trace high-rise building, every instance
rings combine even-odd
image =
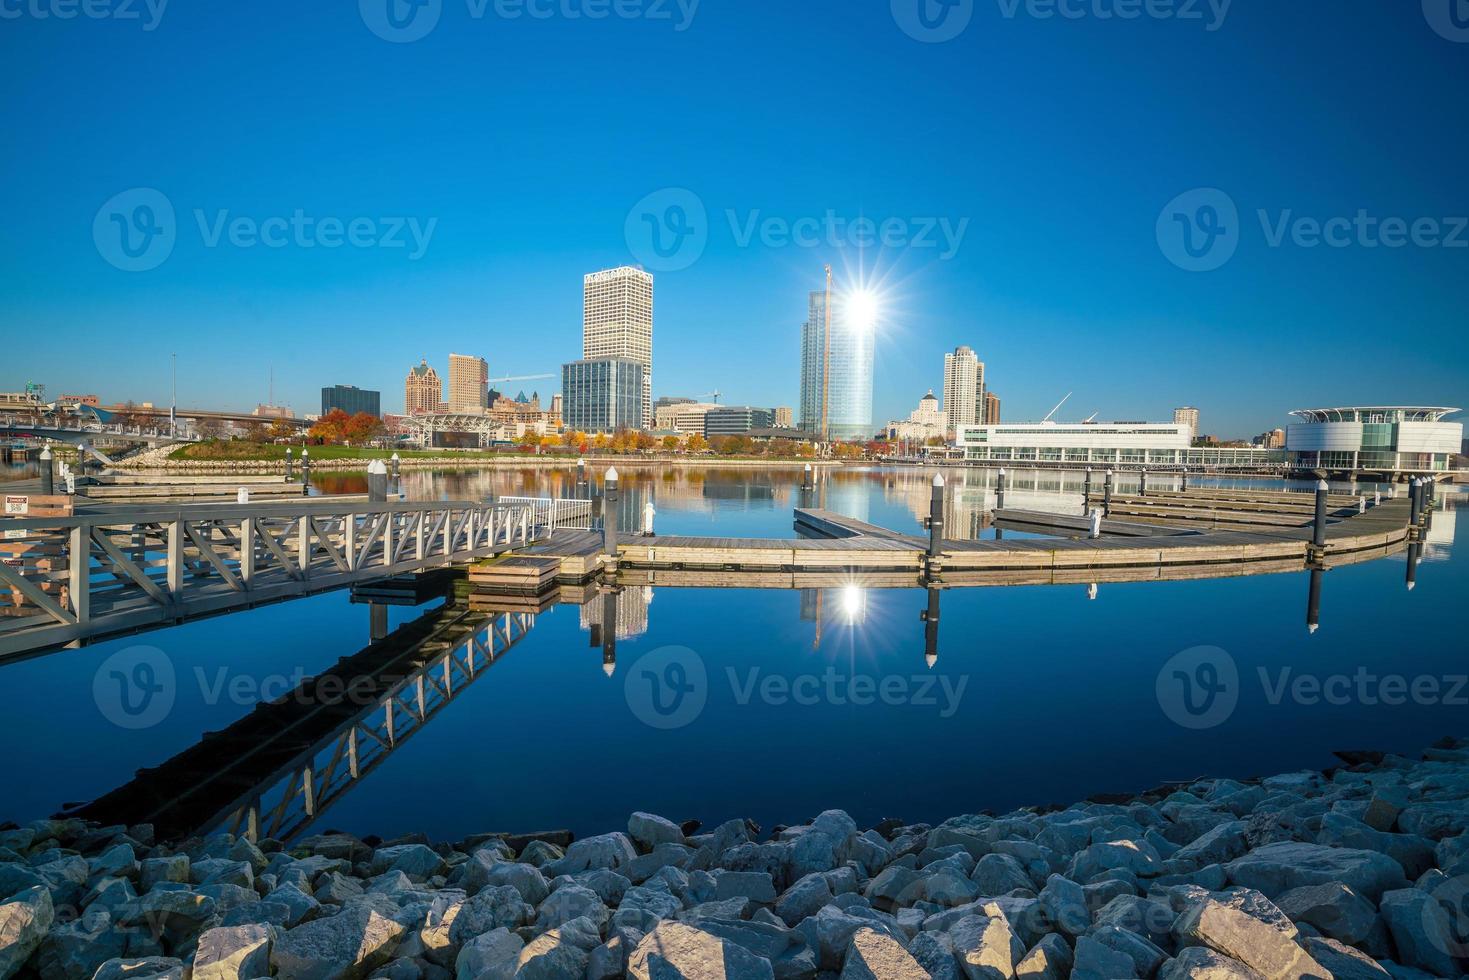
[[[352,416],[362,412],[381,418],[380,395],[379,391],[367,390],[345,384],[322,388],[322,416],[336,409],[340,409]]]
[[[985,366],[969,346],[959,346],[954,352],[945,354],[944,387],[944,406],[946,435],[951,440],[956,438],[960,426],[982,423],[985,410]]]
[[[481,413],[488,407],[488,364],[482,357],[452,353],[449,357],[448,405],[450,411],[474,414]]]
[[[1199,409],[1192,407],[1182,407],[1174,409],[1173,418],[1174,424],[1189,425],[1192,440],[1199,437],[1200,415]]]
[[[637,267],[621,267],[585,275],[584,280],[584,319],[583,358],[589,360],[620,358],[636,361],[642,366],[640,418],[652,421],[653,415],[651,387],[653,365],[653,276]]]
[[[917,442],[924,442],[933,437],[944,438],[946,419],[940,408],[939,401],[931,389],[920,401],[917,409],[905,421],[891,421],[886,428],[886,437],[890,440],[905,440]]]
[[[774,414],[771,410],[744,406],[716,406],[706,411],[704,419],[704,437],[709,438],[731,435],[742,435],[756,428],[766,429],[772,427],[774,420]]]
[[[423,359],[420,364],[410,370],[405,381],[405,413],[410,416],[435,412],[443,397],[441,380],[433,368]]]
[[[872,434],[872,397],[875,324],[854,322],[846,313],[840,296],[833,293],[830,314],[831,333],[829,346],[826,335],[827,315],[825,290],[809,293],[808,318],[801,331],[801,429],[821,437],[824,418],[829,439],[869,438]]]
[[[774,426],[777,428],[792,428],[794,423],[793,414],[793,409],[788,406],[779,406],[774,409]]]
[[[588,432],[613,432],[623,429],[643,429],[642,399],[646,389],[643,383],[643,369],[640,362],[627,358],[582,359],[562,366],[563,420],[568,428]]]
[[[1001,423],[1001,399],[992,392],[986,391],[984,395],[984,406],[981,424],[990,425],[997,425]]]

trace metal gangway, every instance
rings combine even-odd
[[[320,593],[401,574],[469,562],[533,543],[551,533],[529,506],[513,502],[336,500],[304,498],[298,501],[233,504],[148,505],[68,517],[39,517],[0,520],[8,555],[22,555],[0,563],[0,662],[11,657],[122,634],[169,626],[192,619]]]
[[[600,526],[593,512],[593,501],[584,499],[570,499],[534,497],[502,496],[496,499],[500,504],[515,507],[525,507],[530,509],[532,523],[535,528],[548,531],[567,529],[576,530],[594,530]]]

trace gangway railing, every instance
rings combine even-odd
[[[533,526],[550,531],[564,529],[592,530],[596,527],[591,500],[537,497],[502,496],[496,499],[503,505],[530,508]]]

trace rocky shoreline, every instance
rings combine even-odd
[[[564,834],[478,836],[448,844],[413,838],[385,841],[326,832],[285,846],[220,836],[170,845],[154,841],[151,827],[96,827],[71,819],[0,828],[0,979],[170,980],[482,980],[554,978],[669,980],[932,978],[939,980],[1246,980],[1286,978],[1449,980],[1469,976],[1469,739],[1445,739],[1416,759],[1380,753],[1340,753],[1344,766],[1251,780],[1207,779],[1126,799],[949,819],[936,827],[889,820],[863,832],[843,811],[826,811],[806,825],[762,830],[741,818],[707,829],[637,812],[623,831],[572,841]]]

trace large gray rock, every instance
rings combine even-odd
[[[1242,963],[1206,947],[1188,947],[1180,951],[1178,956],[1164,964],[1157,975],[1157,980],[1266,980],[1261,974]]]
[[[601,944],[599,929],[589,918],[577,918],[536,937],[521,950],[517,959],[516,980],[560,980],[584,977],[589,965],[591,952]]]
[[[698,923],[698,928],[738,945],[755,955],[770,961],[776,980],[794,980],[812,976],[817,970],[816,953],[799,933],[772,922],[707,919]]]
[[[921,932],[910,941],[909,952],[934,980],[963,980],[964,974],[959,965],[954,949],[952,940],[946,933],[932,932]]]
[[[1025,951],[1004,917],[971,913],[957,921],[947,930],[961,967],[969,980],[1004,980],[1014,976],[1015,966],[1024,956]]]
[[[1373,829],[1363,822],[1341,813],[1334,812],[1323,815],[1321,831],[1317,834],[1317,842],[1327,846],[1373,850],[1386,854],[1400,863],[1409,879],[1415,879],[1435,865],[1435,843],[1418,835],[1386,833]]]
[[[1073,970],[1071,976],[1072,980],[1140,980],[1141,976],[1131,958],[1089,936],[1083,936],[1077,940]]]
[[[460,884],[468,895],[472,896],[484,888],[510,884],[519,891],[525,901],[533,905],[539,905],[550,892],[550,887],[540,869],[530,864],[501,861],[493,850],[485,849],[475,852],[465,864]]]
[[[271,959],[270,952],[277,931],[270,925],[253,924],[233,927],[208,929],[200,935],[193,965],[193,980],[248,980],[269,976]]]
[[[930,975],[902,945],[890,936],[869,928],[863,928],[854,933],[847,951],[840,976],[841,980],[931,980]]]
[[[712,872],[715,884],[714,900],[722,900],[739,897],[744,897],[755,903],[769,905],[775,904],[777,895],[773,879],[767,872],[741,872],[716,869]]]
[[[1407,881],[1401,865],[1387,855],[1371,851],[1329,847],[1308,843],[1282,842],[1261,847],[1225,866],[1231,882],[1255,889],[1272,898],[1294,888],[1340,881],[1371,901],[1377,901],[1385,891],[1406,887]]]
[[[1059,933],[1051,933],[1043,938],[1031,948],[1016,967],[1015,974],[1017,980],[1064,980],[1071,976],[1074,964],[1074,953]]]
[[[1365,942],[1380,925],[1376,907],[1348,886],[1338,881],[1321,885],[1305,886],[1293,889],[1277,897],[1274,904],[1296,923],[1307,923],[1328,937],[1352,945],[1359,945]]]
[[[978,886],[978,895],[985,897],[994,897],[1007,894],[1018,889],[1033,890],[1034,884],[1022,864],[1015,858],[1006,854],[992,853],[979,858],[970,879]]]
[[[500,928],[514,930],[531,921],[535,911],[512,885],[501,885],[484,889],[463,903],[453,918],[448,934],[450,944],[463,946],[476,937]]]
[[[191,879],[190,862],[187,853],[168,856],[149,858],[141,861],[139,871],[139,888],[146,892],[160,882],[188,883]]]
[[[443,873],[447,867],[442,857],[424,844],[406,844],[380,849],[374,852],[370,864],[370,874],[374,876],[393,871],[402,872],[415,882],[422,882],[435,875]]]
[[[1391,891],[1382,896],[1380,910],[1390,932],[1398,953],[1398,960],[1408,966],[1419,968],[1439,977],[1457,977],[1469,970],[1469,961],[1460,958],[1469,955],[1469,946],[1463,938],[1469,926],[1464,905],[1466,893],[1463,879],[1452,880],[1435,894],[1417,888]]]
[[[1243,821],[1226,821],[1213,827],[1174,853],[1170,860],[1188,862],[1199,867],[1215,864],[1224,864],[1245,854],[1249,847],[1246,835],[1247,823]]]
[[[182,961],[174,958],[155,956],[145,957],[121,958],[109,960],[100,966],[92,980],[183,980],[188,972]]]
[[[770,962],[749,952],[739,945],[684,923],[664,921],[644,937],[629,957],[628,976],[634,980],[775,980]]]
[[[606,924],[610,915],[609,911],[596,893],[590,889],[579,885],[563,885],[546,898],[536,909],[536,925],[539,930],[558,927],[574,919],[585,917],[591,919],[599,929]]]
[[[818,968],[825,970],[839,970],[852,936],[860,928],[873,928],[887,933],[901,942],[904,934],[890,919],[868,909],[854,908],[845,911],[835,906],[826,906],[800,923],[795,930],[816,954]]]
[[[1111,900],[1096,913],[1095,922],[1097,926],[1114,926],[1144,936],[1154,943],[1162,945],[1169,942],[1173,923],[1178,915],[1171,907],[1160,902],[1133,895],[1122,895]]]
[[[502,928],[479,936],[461,949],[455,962],[455,980],[510,980],[514,977],[518,964],[518,958],[525,944],[518,935]]]
[[[1088,937],[1129,958],[1134,964],[1139,977],[1151,977],[1162,963],[1169,958],[1166,952],[1146,937],[1120,927],[1103,925],[1095,928],[1089,933]]]
[[[544,871],[553,877],[564,874],[570,874],[595,868],[617,870],[633,861],[637,856],[637,852],[628,836],[620,832],[616,832],[581,839],[571,844],[566,850],[564,857],[546,865]]]
[[[55,916],[50,892],[45,887],[33,886],[0,902],[0,980],[8,980],[17,973],[40,945],[54,921]]]
[[[832,900],[831,886],[822,874],[813,874],[800,879],[778,897],[775,912],[789,926],[795,926],[809,916],[814,915]]]
[[[1363,952],[1332,939],[1317,937],[1309,937],[1303,940],[1303,944],[1312,957],[1331,973],[1335,980],[1392,980],[1392,974]]]
[[[1050,925],[1057,930],[1073,937],[1084,934],[1093,922],[1083,887],[1064,876],[1053,874],[1048,879],[1045,886],[1038,895],[1040,906]]]
[[[53,926],[46,935],[32,962],[43,980],[89,980],[106,960],[127,956],[129,931],[114,926],[106,909],[88,909],[79,920]]]
[[[282,933],[272,947],[271,961],[279,980],[360,980],[391,959],[395,950],[407,931],[402,923],[381,913],[374,905],[364,901],[349,904],[333,915],[308,922]]]
[[[805,832],[787,847],[785,861],[786,880],[794,881],[808,874],[832,870],[840,864],[838,854],[842,842],[836,838],[819,830],[812,829]]]
[[[1244,896],[1236,896],[1229,904],[1210,897],[1188,908],[1173,927],[1180,944],[1206,946],[1243,963],[1269,978],[1298,978],[1311,977],[1330,980],[1329,976],[1296,941],[1297,932],[1285,917],[1279,914],[1271,921],[1249,914]]]
[[[1141,840],[1114,840],[1090,845],[1074,857],[1066,877],[1079,882],[1086,882],[1103,872],[1121,869],[1142,877],[1157,875],[1161,869],[1161,858],[1152,846]]]
[[[645,849],[651,851],[660,845],[669,843],[682,844],[685,840],[680,826],[662,817],[647,812],[634,812],[629,819],[628,835]]]

